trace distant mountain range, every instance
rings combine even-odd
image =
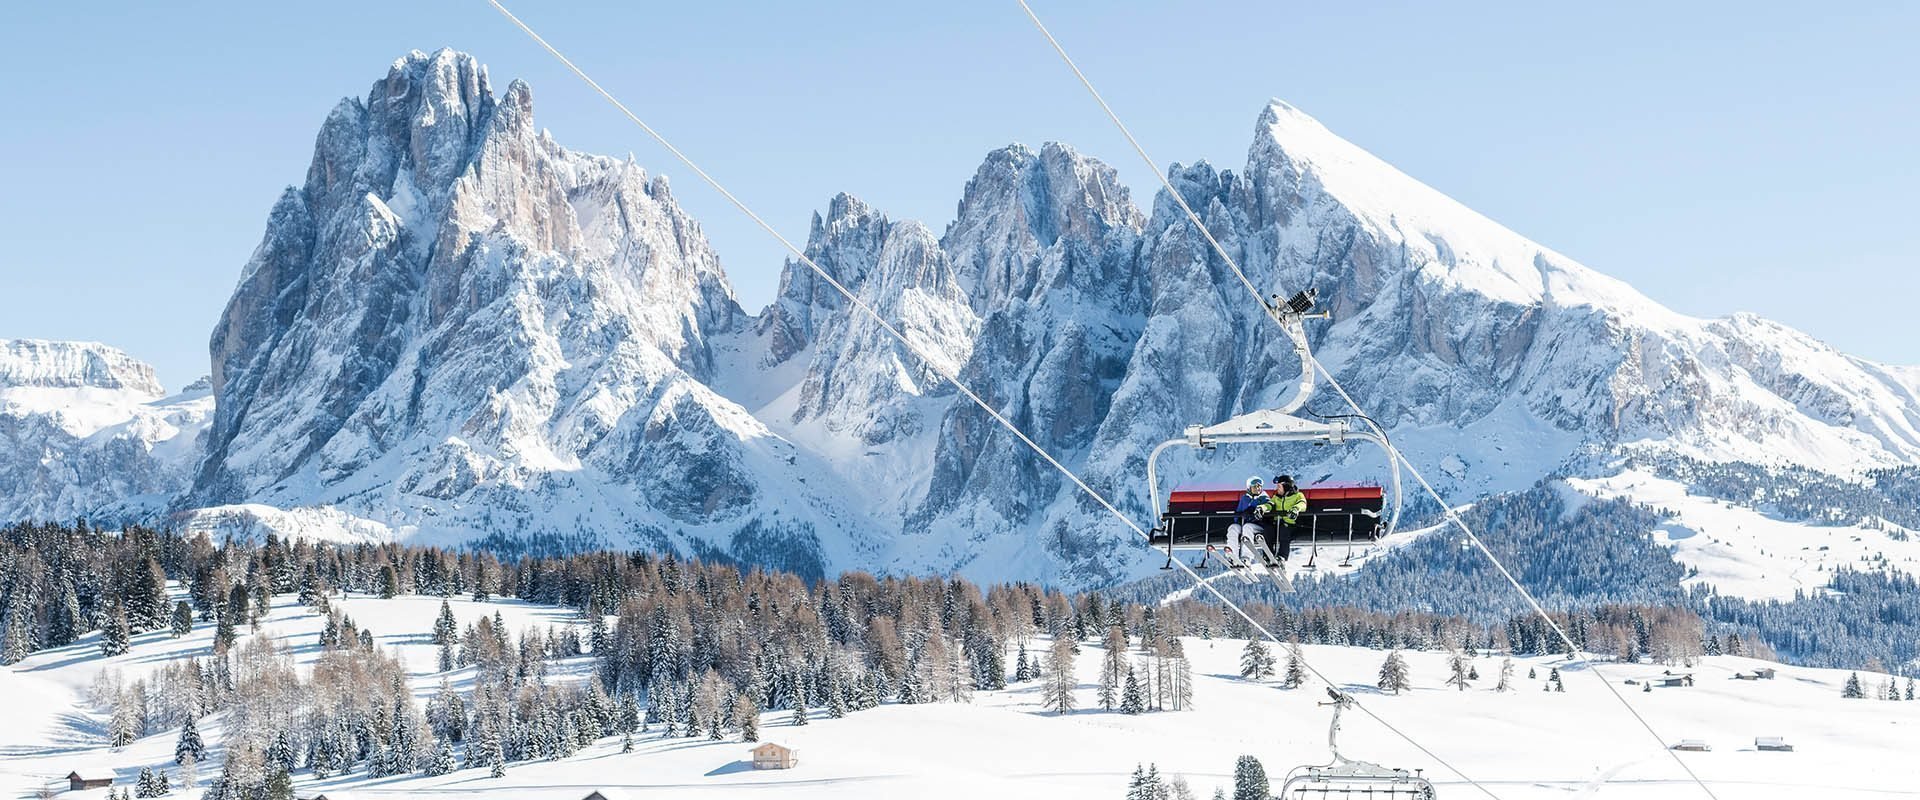
[[[100,344],[0,342],[0,518],[146,519],[217,531],[471,543],[506,549],[639,546],[774,565],[814,575],[856,567],[1101,586],[1153,566],[1151,553],[797,261],[786,264],[776,301],[755,316],[740,308],[716,253],[661,178],[628,161],[570,152],[534,125],[531,88],[516,80],[498,96],[473,57],[448,50],[402,57],[363,99],[342,100],[322,125],[305,182],[284,192],[211,337],[211,383],[166,398],[146,366]],[[1920,460],[1920,371],[1873,364],[1761,317],[1687,318],[1466,208],[1338,137],[1301,111],[1275,100],[1261,111],[1243,170],[1175,164],[1171,180],[1264,291],[1317,287],[1334,320],[1312,329],[1318,354],[1414,460],[1460,497],[1523,487],[1558,469],[1602,470],[1625,452],[1797,465],[1840,476]],[[942,233],[839,194],[813,219],[806,252],[1121,507],[1146,520],[1143,458],[1156,441],[1284,398],[1299,368],[1289,348],[1166,195],[1139,209],[1110,167],[1058,143],[989,152]],[[1380,478],[1378,454],[1279,448],[1173,459],[1174,479],[1288,471],[1308,477]]]

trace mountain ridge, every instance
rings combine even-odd
[[[797,260],[787,260],[775,299],[755,315],[740,308],[718,256],[660,178],[626,161],[568,151],[532,124],[532,88],[516,80],[496,100],[484,67],[470,56],[445,50],[402,57],[364,98],[343,99],[322,125],[305,183],[282,195],[211,340],[213,405],[191,481],[145,512],[220,531],[249,506],[330,509],[365,530],[455,542],[481,537],[528,546],[576,541],[640,545],[778,564],[810,575],[852,567],[1099,585],[1136,576],[1150,560],[1119,526]],[[1748,314],[1701,320],[1669,311],[1630,287],[1505,228],[1345,141],[1296,108],[1273,100],[1260,113],[1243,170],[1174,164],[1168,176],[1263,293],[1317,286],[1334,319],[1310,329],[1320,358],[1447,491],[1468,496],[1520,488],[1574,461],[1603,463],[1628,450],[1652,449],[1711,459],[1791,462],[1838,474],[1920,460],[1920,372],[1848,356],[1798,331]],[[992,150],[963,190],[954,218],[941,233],[838,192],[811,221],[807,255],[1137,520],[1144,516],[1143,454],[1184,427],[1277,403],[1299,370],[1291,350],[1164,191],[1137,208],[1111,167],[1059,143]],[[1285,469],[1307,477],[1383,477],[1372,455],[1264,448],[1169,464],[1171,479]],[[48,506],[33,499],[6,510],[16,517]]]

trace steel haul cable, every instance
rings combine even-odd
[[[1454,510],[1403,453],[1395,448],[1388,448],[1428,494],[1444,511],[1449,521],[1461,530],[1558,636],[1567,649],[1569,656],[1580,660],[1600,682],[1704,793],[1717,800],[1717,795],[1676,752],[1667,748],[1666,741],[1606,678],[1591,661],[1579,655],[1580,650],[1560,625],[1516,578],[1475,532]],[[1052,33],[1043,24],[1026,0],[1015,0],[1031,21],[1127,140],[1146,165],[1161,181],[1174,201],[1252,296],[1265,308],[1268,303],[1238,264],[1214,236],[1169,178],[1160,169]],[[1366,412],[1338,381],[1309,351],[1302,351],[1308,366],[1322,376],[1356,414],[1365,416]]]
[[[794,256],[903,345],[1015,437],[1125,525],[1145,539],[1152,537],[1140,526],[1002,415],[936,359],[925,353],[868,303],[859,298],[649,125],[497,0],[486,2],[548,52],[725,199],[783,245]],[[1495,800],[1499,796],[1356,700],[1351,705],[1428,757]],[[1184,562],[1174,559],[1183,571],[1270,641],[1281,646],[1285,643]],[[1302,657],[1302,665],[1317,678],[1331,686],[1340,686]]]

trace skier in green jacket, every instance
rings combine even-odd
[[[1280,475],[1275,478],[1275,483],[1278,489],[1273,498],[1274,513],[1276,524],[1282,528],[1289,527],[1297,523],[1300,514],[1307,509],[1307,499],[1297,486],[1290,475]]]

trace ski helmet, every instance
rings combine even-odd
[[[1253,476],[1248,479],[1246,484],[1248,489],[1253,489],[1261,487],[1263,484],[1262,479],[1257,476]]]

